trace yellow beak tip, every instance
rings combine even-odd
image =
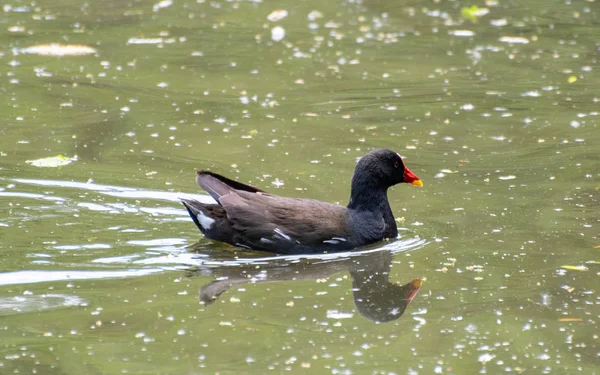
[[[415,180],[411,182],[412,185],[421,187],[423,186],[423,182],[419,179]]]

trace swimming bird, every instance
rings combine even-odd
[[[357,163],[351,183],[350,201],[346,207],[310,199],[280,197],[209,171],[197,171],[196,182],[217,201],[212,204],[203,203],[193,199],[180,198],[195,224],[207,238],[243,248],[267,251],[280,254],[302,254],[344,251],[367,245],[384,239],[397,237],[397,227],[387,196],[388,188],[399,183],[409,183],[416,186],[423,186],[422,181],[407,168],[399,154],[388,149],[376,149],[363,156]]]

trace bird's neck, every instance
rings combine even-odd
[[[389,204],[387,198],[387,189],[379,187],[366,185],[356,186],[353,183],[351,191],[350,200],[347,207],[350,209],[375,211],[387,207],[389,208]]]
[[[386,225],[385,236],[388,237],[395,237],[397,234],[397,227],[387,196],[387,188],[383,188],[378,186],[374,186],[364,181],[356,181],[353,178],[350,200],[347,206],[348,209],[358,211],[356,212],[367,211],[376,214],[380,214],[383,218]]]

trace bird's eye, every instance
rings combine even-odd
[[[394,167],[397,168],[399,167],[400,163],[398,161],[394,161]]]

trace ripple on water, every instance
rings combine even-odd
[[[74,295],[52,294],[44,294],[42,295],[22,295],[10,297],[0,297],[0,316],[4,316],[18,314],[34,312],[38,312],[66,307],[86,305],[87,303],[83,298]]]
[[[10,272],[0,273],[0,285],[11,285],[35,283],[68,280],[83,280],[100,279],[119,278],[140,276],[144,276],[163,271],[162,269],[152,268],[147,269],[137,269],[106,271],[81,271],[59,270],[52,271],[38,270],[33,270]]]

